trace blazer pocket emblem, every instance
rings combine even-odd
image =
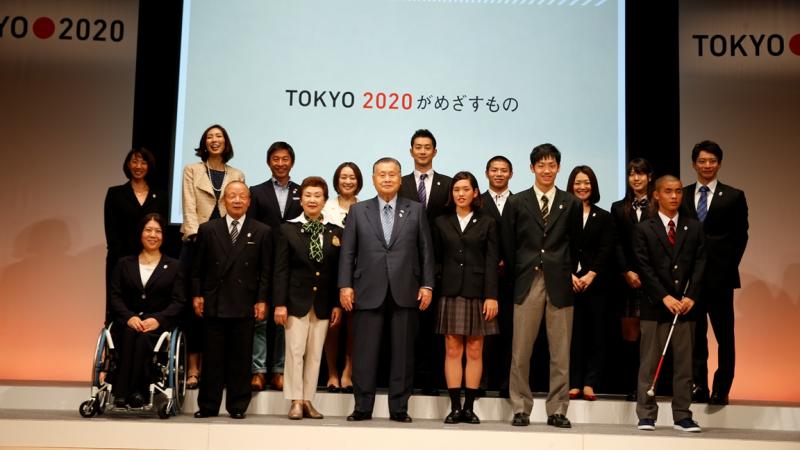
[[[341,244],[339,239],[338,236],[333,236],[331,242],[331,244],[335,247],[340,247]]]
[[[254,245],[257,244],[253,241],[247,241],[246,244],[249,245]]]

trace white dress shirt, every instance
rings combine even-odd
[[[508,189],[501,193],[498,193],[490,189],[488,191],[494,201],[497,208],[501,215],[502,215],[505,204],[510,195],[510,190]]]

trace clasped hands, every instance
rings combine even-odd
[[[355,300],[355,293],[353,288],[350,287],[340,288],[340,303],[345,311],[352,311]],[[432,300],[432,293],[431,289],[425,287],[421,287],[418,292],[417,299],[419,303],[419,309],[423,311],[427,309]]]

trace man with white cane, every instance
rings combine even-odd
[[[665,347],[670,331],[673,359],[673,387],[672,412],[675,430],[700,433],[701,428],[693,419],[690,409],[692,386],[692,354],[695,324],[693,309],[699,298],[705,261],[705,248],[704,237],[701,222],[678,214],[682,199],[682,185],[679,179],[670,175],[665,175],[656,180],[654,198],[658,205],[658,215],[637,225],[634,235],[634,251],[639,267],[643,288],[649,300],[641,304],[641,326],[640,364],[638,378],[638,399],[637,404],[638,430],[654,431],[658,412],[655,396],[647,395],[654,385],[654,378],[662,351]]]

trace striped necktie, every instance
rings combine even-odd
[[[233,220],[231,223],[231,229],[230,233],[232,244],[236,244],[239,234],[238,224],[239,224],[238,220]]]
[[[700,194],[697,206],[697,213],[698,219],[702,222],[704,221],[707,215],[708,211],[708,194],[711,190],[706,186],[701,186],[699,190]]]

